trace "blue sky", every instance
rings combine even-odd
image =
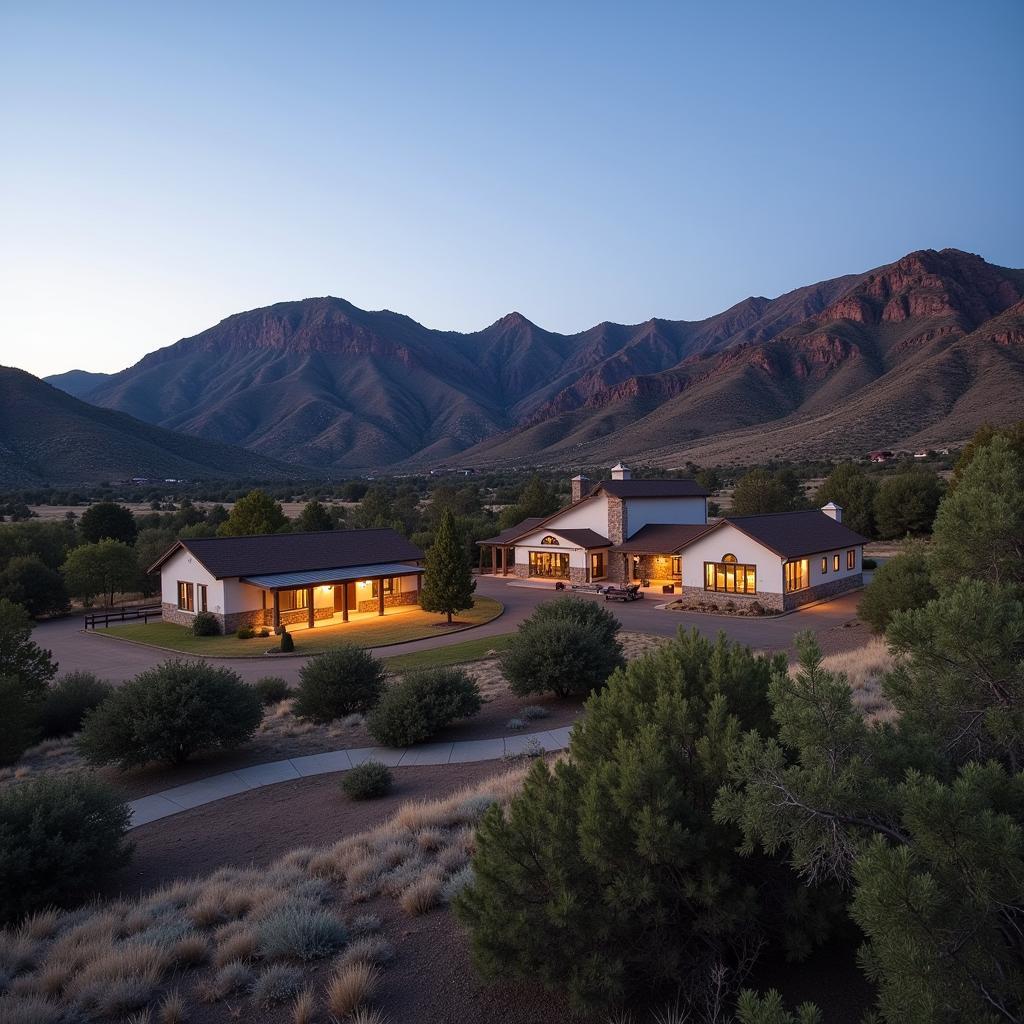
[[[5,0],[0,11],[0,361],[43,374],[75,367],[112,371],[242,309],[313,295],[338,294],[365,308],[392,308],[439,329],[476,330],[515,308],[548,329],[575,332],[603,320],[697,319],[753,294],[775,295],[806,283],[886,263],[916,248],[955,246],[1011,266],[1024,266],[1024,4],[1017,0],[964,2],[550,3],[260,3],[88,4]]]

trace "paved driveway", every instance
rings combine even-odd
[[[806,629],[824,631],[855,618],[859,592],[785,616],[758,618],[741,618],[666,611],[656,607],[662,601],[650,598],[627,604],[607,603],[627,630],[672,636],[679,627],[694,628],[711,638],[723,629],[730,638],[759,649],[790,650],[794,634]],[[81,631],[81,618],[74,617],[39,624],[33,634],[34,641],[51,650],[62,671],[87,670],[112,681],[121,681],[176,655],[103,636],[102,630],[86,634]],[[483,578],[478,581],[478,593],[498,599],[506,606],[504,614],[492,622],[468,631],[375,650],[381,656],[446,646],[469,639],[511,632],[541,602],[555,596],[550,589],[518,586],[505,581]],[[295,682],[306,658],[263,659],[210,659],[212,663],[229,666],[250,682],[270,673]]]

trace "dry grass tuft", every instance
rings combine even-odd
[[[869,723],[874,724],[896,720],[897,713],[881,691],[882,677],[893,669],[895,662],[884,639],[874,638],[861,648],[831,655],[823,659],[822,667],[829,671],[845,675],[851,687],[854,702]]]
[[[171,946],[170,955],[171,962],[180,968],[194,967],[206,962],[209,957],[209,945],[207,939],[202,935],[193,933],[185,935]]]
[[[337,960],[337,967],[344,967],[356,962],[363,962],[373,965],[383,965],[389,963],[394,957],[394,949],[389,941],[379,936],[373,935],[368,935],[355,940],[349,944]]]
[[[307,987],[297,994],[292,1004],[291,1017],[291,1024],[312,1024],[316,1017],[316,1000],[313,990]]]
[[[158,1018],[159,1024],[183,1024],[187,1017],[185,1000],[176,989],[165,994],[160,1003],[158,1011]]]
[[[3,1007],[3,1024],[63,1024],[66,1018],[63,1006],[59,1003],[37,996],[4,998]]]
[[[399,903],[403,910],[410,915],[417,916],[425,913],[437,906],[441,898],[442,884],[440,876],[429,873],[422,876],[403,891],[399,899]]]
[[[328,982],[326,997],[329,1011],[341,1021],[359,1007],[373,998],[379,988],[380,980],[380,971],[375,967],[363,961],[357,961],[340,968]]]
[[[389,1024],[389,1019],[378,1010],[374,1008],[360,1007],[349,1018],[347,1024]]]
[[[224,927],[232,929],[218,941],[214,954],[214,962],[219,967],[234,961],[246,962],[250,961],[255,957],[257,944],[257,935],[251,927],[235,925]]]

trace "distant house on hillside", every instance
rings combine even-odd
[[[757,601],[764,607],[785,610],[862,586],[863,537],[842,524],[842,509],[831,502],[820,510],[707,520],[707,492],[692,479],[634,480],[629,469],[620,464],[611,469],[611,478],[594,484],[580,475],[572,480],[572,503],[550,517],[529,519],[478,544],[491,550],[491,569],[496,575],[579,584],[642,584],[706,596],[709,592],[738,603]]]
[[[313,626],[348,621],[354,616],[383,615],[388,611],[418,605],[424,552],[392,529],[370,529],[179,540],[149,570],[161,572],[162,619],[189,627],[199,611],[213,614],[226,634],[244,627]]]

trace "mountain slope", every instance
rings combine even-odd
[[[689,455],[701,439],[727,435],[729,458],[760,459],[758,436],[769,426],[787,452],[847,454],[928,434],[951,442],[965,436],[982,419],[1021,416],[1020,402],[998,381],[1000,372],[1017,381],[1019,346],[980,336],[964,348],[959,343],[1008,313],[1024,295],[1024,272],[1000,268],[958,250],[921,250],[878,270],[831,279],[770,299],[755,296],[700,322],[653,319],[638,325],[603,323],[572,336],[546,331],[515,312],[471,334],[434,331],[390,310],[367,312],[333,296],[284,303],[231,316],[203,333],[152,353],[134,366],[100,381],[87,393],[90,401],[163,426],[333,471],[415,469],[453,459],[475,465],[509,461],[578,462],[651,455],[668,461]]]
[[[43,378],[45,382],[75,397],[85,399],[94,390],[111,376],[111,374],[91,372],[78,369],[74,369],[60,374],[53,375]]]
[[[271,478],[303,475],[300,471],[241,448],[189,437],[141,422],[127,415],[87,404],[18,369],[0,366],[0,487],[32,486],[43,483],[62,485],[137,477],[203,479]]]

